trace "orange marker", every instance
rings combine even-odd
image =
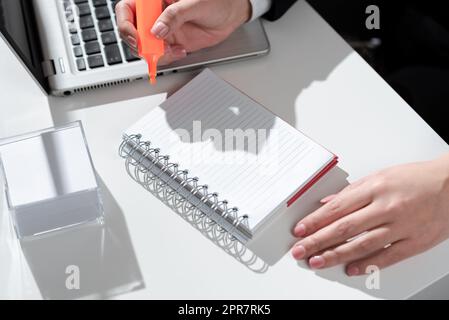
[[[156,38],[151,32],[152,27],[162,13],[162,0],[136,0],[136,13],[137,23],[139,56],[145,59],[149,67],[150,84],[156,84],[157,67],[158,61],[164,54],[164,41]]]

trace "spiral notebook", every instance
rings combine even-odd
[[[300,201],[303,194],[324,175],[337,164],[338,158],[331,152],[306,136],[216,75],[211,70],[207,69],[153,110],[125,132],[119,151],[122,158],[126,159],[126,167],[130,176],[144,187],[159,195],[178,210],[192,213],[195,219],[202,219],[209,225],[245,244],[277,214],[296,201]]]

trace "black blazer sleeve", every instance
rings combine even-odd
[[[264,16],[265,19],[272,21],[279,19],[284,13],[288,11],[288,9],[298,0],[272,0],[272,5],[270,9]]]

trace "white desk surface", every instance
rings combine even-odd
[[[348,279],[341,267],[315,272],[299,266],[288,254],[264,273],[253,272],[220,249],[160,202],[128,178],[117,152],[122,131],[164,99],[165,95],[149,96],[158,93],[173,92],[194,76],[190,73],[165,76],[159,80],[157,87],[152,88],[144,81],[67,98],[45,97],[10,53],[4,43],[0,40],[0,133],[2,137],[76,120],[83,120],[95,165],[103,184],[106,211],[107,231],[74,231],[65,236],[22,244],[23,252],[13,236],[5,208],[0,217],[0,298],[51,298],[80,296],[129,298],[234,299],[250,299],[407,298],[444,276],[449,270],[449,241],[421,255],[382,271],[379,291],[366,289],[364,277]],[[340,156],[340,167],[348,173],[350,182],[389,165],[433,158],[449,151],[449,147],[305,2],[300,1],[279,21],[265,24],[272,48],[270,55],[263,58],[214,67],[213,71]],[[81,290],[69,292],[64,288],[66,265],[80,265]]]

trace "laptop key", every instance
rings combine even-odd
[[[75,23],[70,23],[68,27],[69,28],[69,32],[72,34],[76,34],[78,31],[77,27]]]
[[[74,18],[73,10],[70,8],[68,8],[65,13],[66,19],[67,22],[72,23],[75,21],[75,16]]]
[[[106,46],[104,50],[105,52],[107,62],[109,65],[113,65],[118,64],[123,62],[121,56],[121,54],[119,48],[117,44],[114,44]]]
[[[140,60],[140,58],[134,54],[127,44],[123,42],[122,41],[122,46],[124,53],[126,61],[129,62]]]
[[[97,41],[93,41],[85,44],[85,50],[87,55],[91,55],[101,53],[101,49],[100,45]]]
[[[79,46],[75,46],[77,47],[73,47],[75,48],[73,49],[75,57],[82,57],[83,55],[83,51],[81,47]]]
[[[108,19],[98,20],[98,27],[101,32],[105,32],[114,30],[114,28],[112,20]]]
[[[104,61],[102,56],[100,55],[93,55],[88,57],[88,63],[89,67],[93,69],[94,68],[103,67],[104,65]]]
[[[76,4],[85,3],[89,1],[87,0],[74,0],[74,3]]]
[[[100,20],[110,18],[109,8],[107,6],[103,6],[101,7],[97,7],[95,10],[95,14],[98,20]]]
[[[72,45],[79,45],[80,43],[80,39],[78,34],[75,34],[71,36],[71,41]]]
[[[93,3],[94,7],[105,6],[107,5],[107,0],[93,0]]]
[[[114,32],[106,32],[101,35],[102,41],[104,45],[112,44],[113,43],[117,43],[117,40]]]
[[[78,71],[82,71],[86,70],[86,64],[84,58],[79,58],[81,59],[77,59],[76,62],[78,70]]]
[[[90,7],[88,3],[83,3],[78,5],[79,16],[81,17],[82,16],[90,15],[91,13]]]
[[[97,35],[95,29],[91,28],[93,29],[88,29],[82,30],[82,37],[85,42],[94,41],[92,40],[97,40]]]
[[[80,17],[79,22],[80,27],[81,29],[85,29],[94,27],[94,23],[93,19],[91,15],[86,16]]]
[[[71,0],[64,0],[63,3],[63,7],[65,12],[67,12],[68,9],[71,8],[72,4],[70,1]]]

